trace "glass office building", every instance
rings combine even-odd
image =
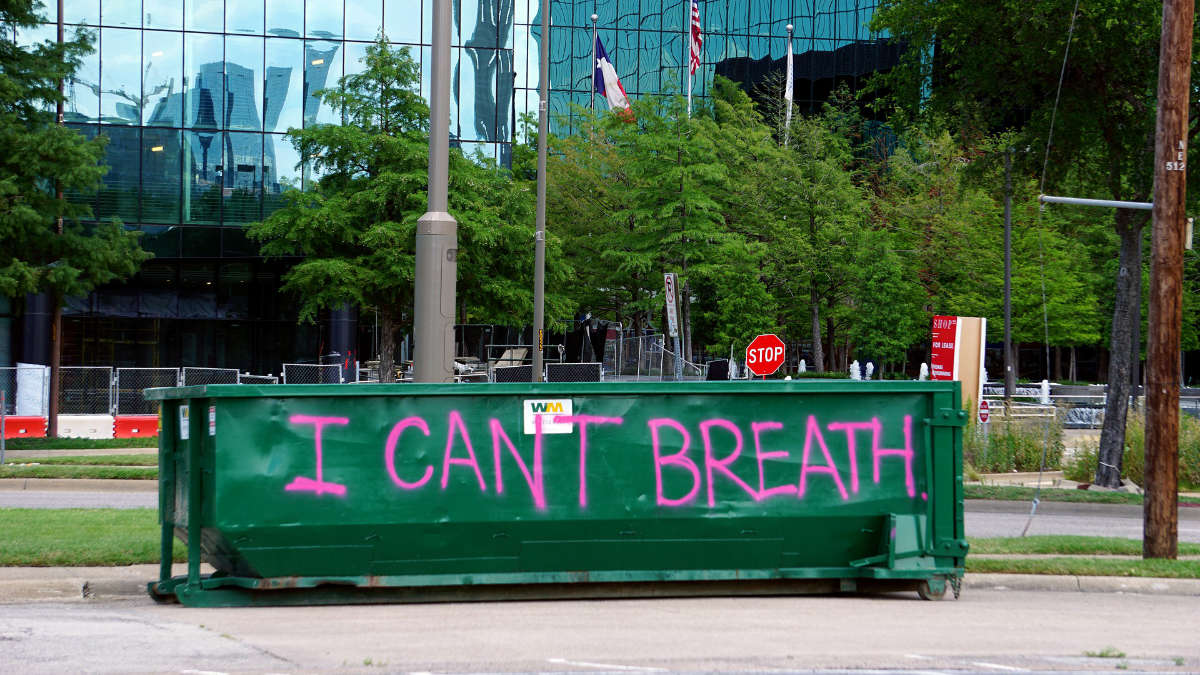
[[[66,122],[85,136],[106,135],[109,170],[100,193],[88,197],[98,218],[116,217],[143,233],[142,246],[156,254],[135,279],[69,302],[64,319],[64,365],[82,365],[235,367],[255,372],[278,372],[280,362],[310,361],[333,349],[371,359],[371,318],[338,311],[332,321],[351,327],[332,336],[327,324],[297,327],[293,302],[276,291],[289,262],[261,260],[244,227],[276,209],[284,189],[307,187],[314,179],[284,135],[289,128],[339,121],[316,92],[363,68],[360,59],[381,30],[392,43],[409,47],[422,68],[422,92],[427,96],[433,0],[65,0],[63,19],[69,29],[85,25],[96,33],[96,48],[67,87]],[[837,81],[851,82],[894,63],[897,49],[866,29],[875,0],[705,0],[699,3],[706,43],[693,94],[703,98],[714,73],[751,85],[773,69],[783,70],[787,23],[795,26],[797,104],[818,105]],[[539,0],[453,0],[451,135],[456,146],[508,163],[518,117],[538,110]],[[553,0],[551,22],[551,109],[558,132],[571,132],[570,103],[589,104],[591,83],[591,14],[598,14],[598,31],[631,97],[680,90],[685,3],[680,0]],[[44,300],[31,297],[9,309],[9,359],[46,363]],[[54,24],[7,37],[23,42],[54,40]]]

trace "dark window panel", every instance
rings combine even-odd
[[[183,204],[183,222],[189,224],[219,224],[221,219],[222,189],[225,165],[224,156],[225,145],[222,141],[222,133],[214,131],[185,131],[186,150],[184,159]]]
[[[127,223],[137,223],[139,218],[140,184],[142,150],[140,129],[132,127],[109,126],[101,127],[101,134],[108,138],[105,154],[105,161],[109,168],[102,180],[102,185],[97,196],[96,217],[100,219],[116,217]]]
[[[181,190],[182,140],[180,131],[148,128],[143,131],[142,144],[143,149],[141,179],[142,208],[141,217],[142,222],[157,224],[176,224],[180,222]]]
[[[261,203],[263,183],[263,135],[256,133],[242,133],[228,132],[225,136],[225,156],[228,161],[224,171],[223,198],[223,221],[226,225],[251,223],[261,221]]]
[[[185,227],[181,228],[181,256],[185,258],[217,258],[220,254],[220,228],[216,227]]]
[[[180,254],[180,228],[175,226],[142,226],[141,230],[143,234],[139,241],[143,249],[154,254],[156,258],[178,258]]]
[[[246,234],[246,229],[241,227],[231,227],[222,229],[222,258],[255,258],[260,256],[257,242],[249,239]]]

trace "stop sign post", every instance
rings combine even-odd
[[[764,377],[775,372],[784,363],[785,346],[782,340],[774,334],[764,334],[758,336],[751,341],[746,349],[746,366],[754,374]]]

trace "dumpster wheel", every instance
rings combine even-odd
[[[922,580],[917,587],[917,591],[920,598],[927,601],[935,601],[942,600],[945,596],[947,583],[945,577],[934,577],[934,578]]]

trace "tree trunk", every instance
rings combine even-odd
[[[379,374],[380,382],[395,382],[395,334],[396,324],[392,309],[386,308],[381,308],[379,313],[380,319],[380,355]]]
[[[1133,409],[1137,409],[1139,404],[1138,400],[1139,390],[1142,384],[1141,365],[1141,343],[1142,291],[1141,287],[1143,254],[1142,249],[1142,237],[1139,231],[1136,241],[1136,262],[1132,279],[1133,287],[1130,292],[1132,300],[1131,319],[1130,370],[1131,398]]]
[[[816,373],[824,373],[824,355],[822,343],[820,317],[818,295],[815,280],[810,280],[810,306],[813,352],[814,368]]]
[[[1074,345],[1070,347],[1069,380],[1073,382],[1078,382],[1076,352],[1076,348]]]
[[[1063,358],[1061,346],[1054,346],[1055,354],[1054,378],[1058,382],[1063,382]]]
[[[1120,237],[1119,271],[1117,279],[1109,358],[1107,394],[1095,481],[1097,485],[1114,488],[1119,486],[1124,446],[1126,421],[1131,385],[1131,367],[1135,322],[1140,324],[1140,317],[1135,317],[1136,298],[1140,295],[1141,264],[1140,247],[1142,223],[1135,223],[1127,210],[1119,210],[1117,214],[1117,231]]]

